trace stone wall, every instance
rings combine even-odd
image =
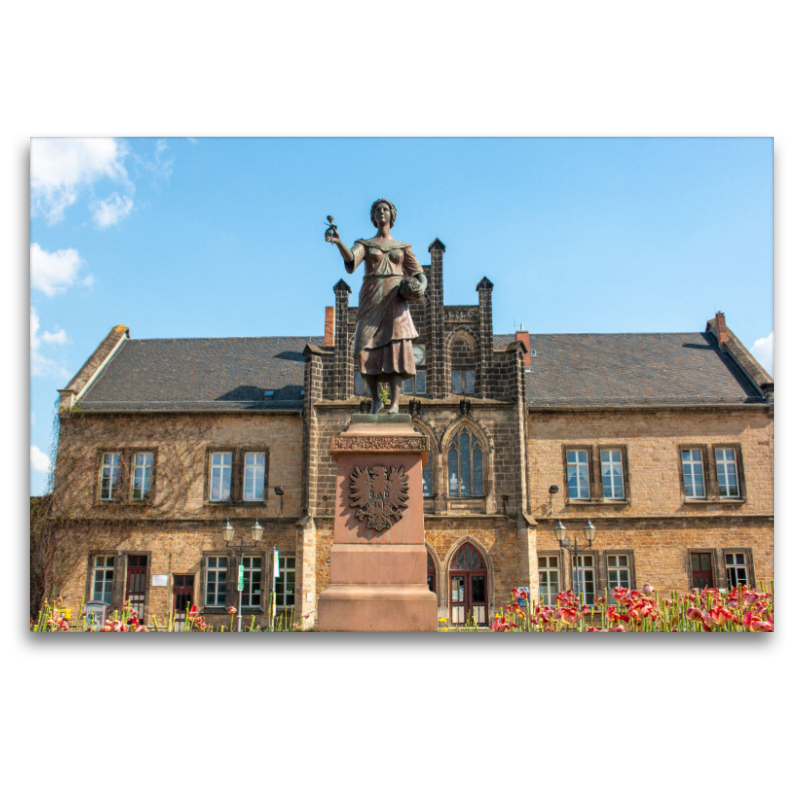
[[[299,414],[240,413],[236,414],[85,414],[74,412],[62,415],[56,468],[55,513],[57,517],[110,519],[193,518],[277,518],[280,514],[280,503],[272,488],[277,485],[284,488],[283,516],[298,517],[302,506],[302,421]],[[209,503],[206,499],[208,449],[246,448],[267,450],[267,490],[264,503]],[[154,490],[152,501],[146,503],[99,501],[100,456],[104,451],[148,450],[155,453]],[[129,476],[123,475],[125,501],[129,498]]]

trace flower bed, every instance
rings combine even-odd
[[[492,620],[491,630],[500,632],[774,632],[774,604],[773,593],[739,586],[729,591],[708,588],[681,595],[673,590],[668,597],[660,598],[658,591],[646,583],[641,591],[619,588],[613,589],[611,601],[604,597],[597,598],[595,606],[586,605],[570,590],[557,594],[555,606],[536,605],[529,611],[527,593],[514,591],[511,602]]]

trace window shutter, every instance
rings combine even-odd
[[[620,446],[621,451],[623,478],[623,485],[624,501],[630,501],[629,465],[627,445]]]
[[[238,556],[232,556],[228,554],[226,564],[226,607],[234,606],[238,608]]]
[[[210,474],[211,452],[211,448],[207,447],[205,451],[204,468],[204,474],[203,487],[204,485],[203,497],[204,503],[208,503],[210,499]],[[205,561],[204,563],[204,572],[205,570]]]
[[[746,487],[744,467],[741,445],[739,443],[732,445],[737,459],[737,475],[739,482],[740,497],[742,501],[746,501]]]
[[[123,601],[123,594],[125,563],[125,559],[121,551],[114,553],[114,565],[112,585],[111,602],[112,607],[121,609]]]

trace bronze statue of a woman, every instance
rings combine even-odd
[[[326,231],[326,240],[336,244],[344,260],[347,273],[353,273],[359,264],[364,260],[365,272],[360,293],[353,356],[369,390],[372,400],[371,414],[378,413],[382,407],[378,387],[381,381],[390,383],[391,403],[387,413],[398,413],[404,380],[416,374],[412,343],[418,335],[408,307],[408,300],[420,300],[427,286],[427,281],[420,265],[409,244],[395,240],[390,233],[397,216],[396,207],[384,198],[373,202],[370,213],[371,220],[377,229],[377,235],[369,239],[358,239],[351,249],[344,245],[334,225]]]

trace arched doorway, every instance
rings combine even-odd
[[[488,613],[487,567],[483,557],[474,545],[466,541],[454,555],[450,563],[449,577],[451,620],[451,624],[465,624],[473,621],[479,625],[487,625]]]

